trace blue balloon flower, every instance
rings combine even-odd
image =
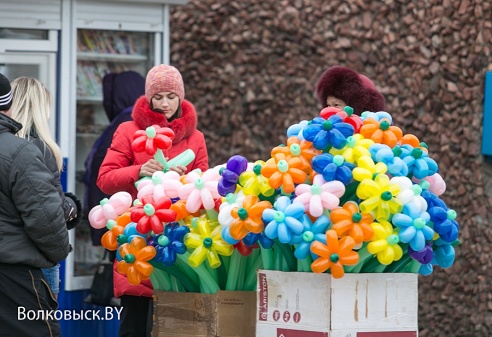
[[[459,225],[455,219],[456,217],[456,212],[453,210],[443,208],[438,206],[434,206],[427,209],[431,220],[433,224],[433,228],[435,232],[439,234],[440,238],[447,243],[451,243],[455,241],[458,237]]]
[[[424,151],[420,148],[413,148],[410,144],[405,144],[400,147],[401,152],[398,156],[407,164],[408,168],[410,174],[419,179],[423,179],[434,174],[438,172],[438,166],[436,162],[428,156],[427,152]]]
[[[300,123],[291,125],[287,130],[287,137],[296,136],[297,136],[300,141],[304,139],[303,135],[303,131],[306,126],[310,124],[310,122],[306,120],[302,120]]]
[[[302,221],[304,227],[303,231],[299,234],[293,235],[292,239],[291,244],[297,244],[294,253],[295,257],[302,260],[305,259],[310,251],[311,244],[316,241],[319,241],[326,244],[326,231],[330,225],[330,221],[328,217],[324,215],[320,217],[313,223],[307,214],[303,214]]]
[[[274,241],[266,236],[263,232],[257,233],[253,233],[249,232],[243,239],[243,243],[248,246],[252,246],[256,244],[256,243],[260,244],[261,247],[265,249],[269,249],[274,246]]]
[[[328,182],[337,180],[341,182],[346,186],[352,182],[353,178],[352,171],[356,166],[352,163],[348,162],[340,155],[333,155],[329,153],[323,153],[325,154],[318,155],[313,158],[312,163],[313,170],[318,173],[322,174],[324,180]]]
[[[278,238],[280,242],[286,244],[291,242],[293,234],[300,234],[303,230],[304,226],[301,220],[304,213],[304,205],[301,203],[292,203],[288,196],[280,196],[275,203],[273,208],[264,210],[262,217],[267,224],[264,231],[266,236],[271,239]]]
[[[347,138],[354,134],[354,129],[352,125],[344,122],[340,116],[336,115],[332,115],[326,121],[324,118],[318,117],[314,118],[311,123],[303,131],[303,137],[308,141],[312,142],[314,147],[319,150],[324,150],[329,147],[333,147],[337,149],[341,149],[347,144]]]
[[[170,223],[165,226],[163,234],[157,235],[153,237],[153,242],[149,243],[154,246],[156,250],[156,255],[153,260],[160,262],[167,266],[171,266],[175,264],[176,260],[177,254],[184,254],[187,250],[187,248],[183,242],[185,235],[190,232],[189,228],[186,226],[181,226],[177,223]]]
[[[401,242],[405,243],[409,243],[410,247],[415,251],[420,251],[425,247],[426,241],[432,240],[434,235],[434,231],[428,224],[430,220],[430,215],[426,212],[420,212],[419,208],[415,203],[411,202],[404,205],[402,213],[395,214],[392,219],[392,223],[397,227],[401,229],[398,235]]]
[[[375,163],[381,162],[386,164],[389,175],[390,174],[393,176],[407,176],[409,171],[406,163],[399,157],[395,155],[395,151],[388,146],[384,144],[375,143],[369,147],[369,151],[371,155],[371,157]],[[395,147],[399,149],[399,146]]]

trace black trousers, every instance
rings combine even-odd
[[[58,303],[54,298],[41,270],[41,269],[23,265],[18,265],[0,264],[0,337],[25,337],[29,336],[50,337],[60,337],[60,326],[57,320],[53,318],[54,312],[58,307]],[[45,314],[51,311],[51,316]],[[43,315],[38,316],[41,312]]]
[[[151,337],[152,325],[153,303],[152,298],[148,297],[124,295],[121,298],[121,303],[122,311],[119,330],[119,337]]]

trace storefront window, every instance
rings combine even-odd
[[[30,40],[48,40],[48,31],[46,30],[19,29],[10,28],[0,28],[0,39],[7,39]]]

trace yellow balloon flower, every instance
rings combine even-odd
[[[380,222],[389,220],[391,215],[401,212],[403,205],[395,196],[400,193],[400,187],[398,184],[390,183],[390,178],[385,174],[379,174],[373,179],[364,179],[357,188],[356,193],[357,197],[363,200],[359,206],[361,213],[367,213],[374,212],[374,218]]]
[[[384,174],[387,170],[387,166],[383,162],[375,163],[371,157],[372,156],[360,156],[357,161],[357,165],[352,172],[354,180],[359,181],[366,179],[373,179],[375,175],[380,174]]]
[[[366,156],[371,157],[369,150],[368,150],[371,145],[374,144],[374,141],[370,139],[366,139],[360,134],[355,134],[347,138],[347,143],[345,147],[341,149],[332,148],[329,152],[333,155],[340,155],[344,157],[345,161],[355,164],[360,157]]]
[[[273,195],[275,191],[269,184],[268,179],[261,174],[261,169],[266,162],[258,160],[254,164],[253,171],[246,171],[242,173],[239,177],[239,183],[242,187],[244,195],[255,195],[259,196],[261,194],[267,197]]]
[[[372,240],[367,247],[368,251],[372,254],[375,254],[379,262],[384,265],[389,265],[394,261],[398,261],[403,255],[403,251],[399,244],[398,232],[395,231],[390,223],[386,221],[383,221],[379,223],[375,222],[370,225],[374,231],[374,236]]]
[[[206,258],[211,268],[218,268],[221,263],[218,255],[230,256],[233,253],[234,247],[223,240],[221,236],[221,232],[222,226],[216,226],[212,231],[211,227],[215,224],[211,225],[209,221],[206,217],[201,217],[196,219],[196,231],[186,234],[184,242],[188,249],[193,249],[193,250],[188,259],[188,264],[196,269]]]

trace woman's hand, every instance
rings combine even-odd
[[[144,165],[142,165],[138,175],[141,177],[148,176],[152,176],[154,172],[163,170],[163,166],[160,163],[153,159],[148,160]]]
[[[187,169],[185,166],[184,166],[179,165],[175,166],[169,168],[170,171],[174,171],[178,173],[180,176],[184,174],[185,174],[185,173]]]

